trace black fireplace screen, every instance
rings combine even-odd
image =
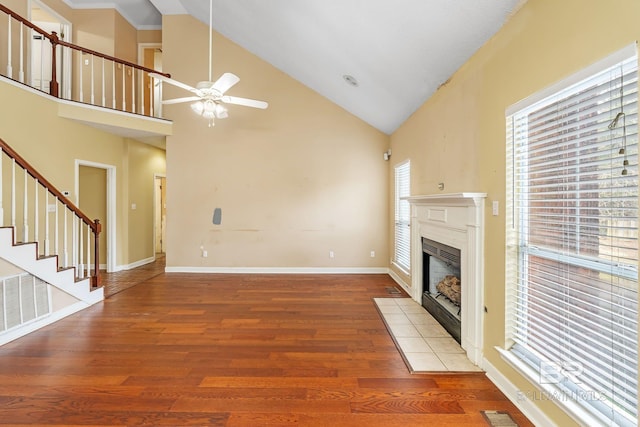
[[[461,279],[461,250],[429,239],[422,238],[423,254],[423,291],[422,304],[459,343],[461,327],[460,316],[460,309],[462,294]]]

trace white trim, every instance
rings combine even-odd
[[[529,399],[518,398],[520,390],[501,372],[484,357],[482,364],[482,368],[485,372],[487,377],[492,383],[496,385],[501,392],[536,426],[557,427],[557,425],[536,405]]]
[[[636,55],[637,47],[637,41],[636,41],[602,59],[571,75],[509,106],[505,109],[505,115],[510,116],[555,94],[598,73],[623,61]]]
[[[112,165],[104,164],[85,160],[75,159],[75,180],[74,199],[79,208],[79,170],[80,166],[87,166],[106,170],[107,174],[107,187],[106,191],[107,203],[107,216],[106,220],[107,232],[107,272],[114,272],[116,267],[116,247],[117,243],[116,236],[116,206],[117,202],[116,197],[116,188],[117,184],[116,177],[116,167]]]
[[[399,285],[401,286],[406,293],[411,297],[412,293],[410,286],[392,269],[388,269],[388,273],[391,278]]]
[[[34,321],[26,323],[16,328],[9,330],[4,333],[0,334],[0,346],[29,334],[30,333],[35,331],[60,320],[86,308],[87,308],[96,303],[102,301],[102,299],[88,303],[79,301],[60,310],[54,312],[47,316],[42,317]]]
[[[165,272],[170,273],[220,273],[243,274],[388,274],[390,269],[382,267],[375,267],[371,268],[365,267],[326,268],[320,267],[201,267],[177,266],[175,267],[165,267]]]
[[[81,103],[77,101],[58,98],[32,88],[35,92],[56,100],[61,104],[67,104],[76,107],[81,106],[82,108],[104,112],[106,111],[112,114],[130,118],[132,114],[138,119],[159,123],[171,123],[171,120],[155,117],[145,116],[127,111],[123,111],[86,103]],[[72,118],[62,115],[58,112],[59,117]],[[23,84],[17,84],[16,87],[23,87]]]
[[[531,383],[531,389],[551,397],[556,396],[561,396],[563,393],[551,384],[538,384],[540,374],[509,351],[499,347],[494,347],[504,361]],[[548,398],[549,401],[561,409],[575,421],[581,425],[592,427],[597,426],[606,426],[603,422],[584,409],[584,407],[569,399],[554,399]],[[531,405],[533,405],[529,399],[525,396],[524,398],[517,399],[513,402],[523,400]],[[517,397],[518,389],[515,394]],[[544,424],[545,426],[551,424]]]
[[[422,237],[429,238],[461,250],[461,280],[462,284],[461,311],[461,346],[473,364],[479,365],[483,358],[484,322],[484,209],[486,193],[453,193],[406,197],[412,207],[411,220],[411,296],[418,304],[422,305],[423,283],[423,262]]]
[[[153,224],[153,234],[152,238],[153,242],[152,242],[154,250],[154,260],[156,252],[157,254],[156,239],[157,227],[156,218],[158,214],[157,209],[158,201],[156,195],[156,180],[163,178],[165,179],[165,187],[166,185],[166,173],[164,174],[154,173],[153,180],[153,201],[152,218],[151,220]],[[166,245],[166,241],[163,241],[163,246]],[[166,246],[164,252],[166,255]]]
[[[133,27],[137,30],[158,30],[162,29],[162,25],[150,24],[147,25],[138,23],[136,19],[131,15],[123,10],[117,2],[111,1],[98,2],[98,3],[91,2],[86,4],[82,4],[72,0],[61,0],[72,9],[114,9]]]
[[[120,265],[116,266],[114,272],[121,271],[123,271],[133,269],[153,262],[156,260],[155,256],[151,257],[150,257],[136,261],[132,263],[124,265]]]

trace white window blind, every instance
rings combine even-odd
[[[538,372],[540,384],[551,385],[560,392],[556,400],[569,399],[605,425],[638,426],[638,350],[638,171],[637,56],[601,68],[589,77],[521,109],[507,116],[509,203],[512,208],[508,234],[508,277],[513,283],[513,297],[509,312],[511,353]]]
[[[410,271],[410,203],[406,200],[401,200],[401,198],[410,196],[410,161],[399,164],[395,167],[395,241],[394,262],[399,266],[407,271]]]

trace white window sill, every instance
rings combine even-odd
[[[501,356],[501,358],[522,375],[535,387],[535,390],[519,390],[516,397],[520,401],[521,399],[534,401],[550,401],[560,408],[579,424],[587,426],[601,426],[605,427],[609,425],[602,420],[597,418],[585,409],[562,390],[551,384],[542,384],[539,382],[540,374],[509,351],[497,346],[495,348]]]

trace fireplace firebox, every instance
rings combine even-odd
[[[422,305],[451,335],[457,342],[461,344],[461,294],[462,290],[461,281],[461,251],[456,248],[422,237],[423,273],[423,286]]]

